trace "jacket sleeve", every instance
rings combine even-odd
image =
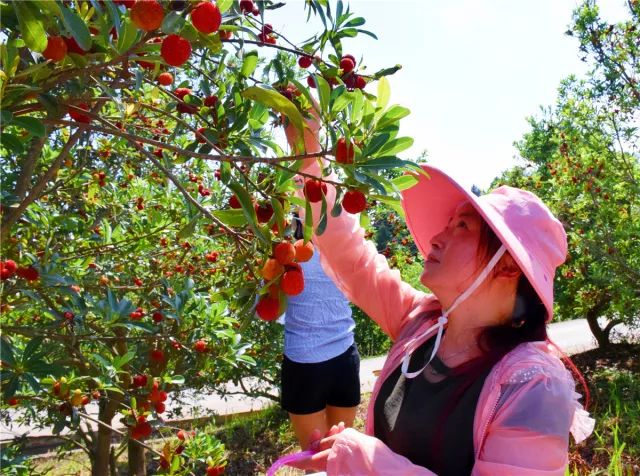
[[[367,315],[373,319],[392,340],[396,340],[400,331],[408,321],[409,312],[428,296],[402,280],[398,270],[391,270],[384,255],[378,253],[374,244],[364,238],[364,229],[360,226],[358,217],[344,211],[337,217],[333,217],[328,213],[326,230],[320,236],[314,235],[313,242],[319,251],[321,263],[325,272],[352,303],[361,308]],[[320,160],[311,160],[304,165],[301,171],[310,175],[321,176]],[[331,210],[335,201],[336,190],[332,185],[328,183],[326,196],[327,210]],[[321,202],[312,204],[314,230],[319,220],[321,211]],[[331,175],[325,179],[335,180],[335,176]],[[298,196],[303,197],[303,192],[299,189]]]
[[[361,475],[376,476],[396,475],[411,476],[437,476],[424,467],[415,465],[406,458],[395,453],[387,446],[377,438],[363,434],[352,428],[346,428],[336,440],[328,457],[326,470],[327,476],[357,476]]]
[[[542,369],[531,368],[524,370],[501,386],[501,396],[496,405],[495,417],[486,429],[486,435],[472,472],[472,476],[486,476],[498,474],[508,476],[563,476],[568,462],[568,440],[575,409],[573,388],[568,385],[565,378]]]

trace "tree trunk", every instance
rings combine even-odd
[[[605,307],[606,301],[601,300],[596,303],[596,305],[587,312],[586,317],[589,327],[597,341],[600,348],[606,348],[611,344],[610,339],[610,333],[612,326],[608,325],[604,328],[601,328],[597,320],[600,316],[601,312]]]
[[[116,393],[112,393],[108,392],[106,402],[100,406],[99,420],[109,426],[99,425],[98,429],[98,433],[94,450],[95,459],[92,462],[92,476],[110,476],[111,456],[111,445],[112,431],[110,427],[113,418],[123,397]]]
[[[147,476],[146,467],[145,448],[136,441],[131,439],[128,443],[128,474],[131,476]]]

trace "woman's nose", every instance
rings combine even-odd
[[[443,245],[443,239],[445,232],[446,234],[446,229],[433,236],[431,240],[430,241],[431,246],[435,249],[441,249]]]

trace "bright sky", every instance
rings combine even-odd
[[[379,36],[377,41],[366,36],[345,40],[344,52],[359,57],[371,72],[400,63],[404,68],[389,78],[392,92],[391,102],[410,108],[413,113],[402,121],[401,134],[414,137],[414,146],[402,155],[408,158],[427,150],[429,163],[443,169],[467,188],[474,184],[486,189],[495,176],[516,163],[513,142],[520,139],[528,129],[526,117],[537,114],[540,107],[554,104],[559,81],[572,73],[582,75],[587,70],[579,58],[577,40],[564,34],[570,22],[576,0],[398,0],[390,1],[354,0],[349,3],[352,11],[366,19],[365,28]],[[304,23],[304,4],[302,0],[293,0],[281,9],[266,14],[266,20],[296,44],[320,29]],[[609,21],[624,19],[624,0],[599,0],[602,15]]]

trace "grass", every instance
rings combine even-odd
[[[593,435],[580,445],[570,444],[569,465],[565,474],[569,476],[627,476],[640,474],[640,359],[640,344],[617,344],[606,350],[598,349],[574,356],[573,361],[583,373],[589,384],[592,401],[589,410],[596,421],[596,427]],[[275,406],[260,412],[232,420],[221,426],[212,424],[200,426],[197,430],[212,433],[226,445],[228,464],[226,474],[235,476],[264,474],[272,463],[282,455],[300,450],[289,426],[287,413]],[[49,476],[60,476],[65,475],[84,476],[90,474],[88,461],[82,453],[66,454],[63,461],[34,460],[36,472],[24,474],[45,474]],[[355,427],[361,431],[364,426],[364,419],[370,395],[364,395],[358,411]],[[305,473],[291,468],[286,468],[278,471],[278,476],[297,476]],[[119,474],[126,474],[126,450],[119,460]],[[159,440],[153,444],[160,448],[163,442]]]

